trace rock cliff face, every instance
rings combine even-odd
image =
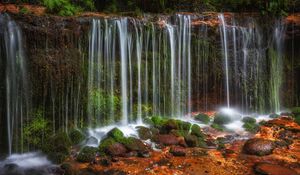
[[[131,57],[127,57],[133,61],[132,70],[128,70],[128,96],[132,102],[128,102],[131,116],[130,120],[135,121],[138,112],[145,114],[144,109],[148,109],[147,105],[140,105],[147,99],[150,104],[157,104],[149,107],[156,112],[168,113],[171,103],[184,102],[178,111],[183,112],[202,110],[208,110],[225,104],[226,98],[224,58],[223,37],[219,14],[215,13],[194,14],[188,13],[182,13],[178,15],[151,15],[140,18],[128,17],[128,29],[132,34]],[[33,111],[37,109],[42,109],[45,116],[53,125],[51,131],[60,128],[66,130],[70,127],[90,125],[94,119],[88,118],[90,97],[89,86],[89,74],[91,50],[93,19],[98,20],[101,25],[98,32],[114,32],[116,38],[114,40],[99,36],[99,44],[109,41],[115,41],[115,77],[99,74],[95,76],[104,76],[98,82],[107,95],[112,81],[116,81],[114,92],[119,100],[122,94],[120,80],[121,63],[120,34],[117,22],[120,16],[92,13],[87,13],[74,17],[61,17],[46,15],[44,8],[31,6],[28,10],[33,13],[25,14],[19,13],[20,8],[12,5],[0,5],[0,12],[8,12],[10,16],[22,29],[23,43],[28,62],[28,73],[30,85]],[[282,61],[281,89],[270,87],[269,76],[276,73],[276,65],[271,68],[272,62],[271,58],[274,38],[272,33],[275,27],[273,19],[268,21],[255,14],[239,14],[225,13],[226,29],[228,35],[226,40],[229,60],[229,75],[230,97],[231,104],[246,110],[269,110],[272,105],[270,101],[276,101],[280,95],[282,107],[299,106],[300,100],[300,51],[299,47],[300,35],[300,14],[294,14],[286,17],[284,21],[286,30],[284,34],[284,54]],[[172,67],[169,61],[172,54],[171,42],[178,44],[178,48],[173,49],[175,57],[188,53],[180,53],[179,44],[183,51],[186,45],[181,43],[185,39],[183,35],[185,28],[181,20],[184,15],[192,16],[190,20],[191,30],[191,64],[194,68],[189,73],[188,69],[178,68],[172,85],[170,77]],[[138,57],[134,55],[138,50],[136,32],[148,40],[148,52],[141,50],[142,68],[138,68]],[[119,121],[121,114],[120,109],[123,104],[119,104],[111,117],[100,117],[99,123],[103,124]],[[138,85],[135,81],[139,77],[137,71],[147,69],[149,74],[142,74],[141,82],[148,78],[149,84],[148,89],[139,90]],[[150,35],[152,31],[152,25],[156,37],[161,47],[152,50]],[[1,101],[0,114],[1,112],[0,126],[6,123],[5,101]],[[0,82],[0,99],[5,99],[6,90],[4,84]],[[173,88],[177,89],[174,94],[176,102],[172,102],[169,91]],[[110,71],[111,62],[105,62],[103,70]],[[188,80],[187,73],[191,76],[190,88],[184,87]],[[171,41],[171,29],[179,31],[173,35],[175,39]],[[106,51],[102,45],[97,54],[101,55]],[[159,63],[151,62],[153,58],[167,61]],[[5,77],[5,69],[0,69],[0,78]],[[158,82],[157,89],[153,89],[152,82]],[[110,23],[110,29],[104,29],[105,23]],[[1,58],[0,66],[5,67],[5,62]],[[4,130],[0,134],[3,138],[7,135]],[[234,56],[238,57],[238,61],[233,60]],[[102,94],[94,93],[97,98]],[[112,115],[109,107],[107,114]],[[246,62],[243,56],[248,54]],[[234,64],[238,65],[238,69],[234,69]],[[274,90],[276,95],[268,93]],[[243,48],[248,48],[245,55]],[[146,65],[145,59],[151,60]],[[156,96],[152,94],[161,93],[162,95]],[[160,51],[160,58],[156,55]],[[233,48],[237,47],[236,54]],[[109,56],[105,55],[104,61]],[[189,95],[191,100],[187,101]],[[255,69],[263,65],[260,69]],[[247,71],[247,76],[243,74]],[[145,83],[141,83],[143,88]],[[175,86],[177,82],[179,87]]]

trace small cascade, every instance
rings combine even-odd
[[[6,65],[5,72],[6,76],[5,80],[6,88],[6,112],[8,147],[8,152],[10,156],[14,152],[23,152],[25,148],[24,147],[23,127],[28,119],[29,115],[30,107],[30,96],[28,83],[27,76],[27,66],[25,52],[23,48],[22,34],[18,26],[9,16],[4,14],[5,15],[0,15],[0,17],[1,52],[3,51],[4,58]]]

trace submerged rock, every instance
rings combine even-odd
[[[266,175],[297,175],[299,174],[295,171],[289,168],[278,165],[267,163],[259,163],[254,166],[254,168],[255,172],[259,174]]]
[[[250,139],[244,144],[243,148],[244,152],[251,155],[255,155],[262,156],[272,154],[273,150],[275,149],[275,145],[273,141],[265,139],[259,138],[252,138],[254,139]]]

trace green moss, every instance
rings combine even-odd
[[[214,123],[210,125],[212,126],[211,127],[215,129],[220,131],[224,131],[224,126]]]
[[[170,133],[178,137],[184,137],[189,134],[189,131],[185,130],[172,130]]]
[[[113,128],[112,130],[107,133],[107,136],[113,138],[116,142],[120,142],[123,138],[124,140],[124,135],[122,131],[121,130],[117,128]]]
[[[87,147],[85,147],[82,149],[77,157],[77,161],[82,162],[89,162],[93,161],[98,150],[97,148],[93,147],[85,146]]]
[[[222,125],[227,124],[231,122],[231,120],[230,116],[226,115],[227,114],[217,113],[214,118],[214,123],[217,124]]]
[[[197,120],[200,121],[205,124],[208,124],[210,121],[210,117],[207,115],[203,113],[201,113],[199,114],[194,117],[196,121]]]
[[[179,120],[176,120],[176,122],[178,126],[179,129],[182,130],[190,130],[191,126],[191,123]]]
[[[85,135],[79,130],[78,129],[74,129],[69,132],[69,137],[73,145],[76,145],[80,143],[85,139]]]
[[[42,151],[47,154],[49,159],[56,163],[60,163],[64,160],[63,159],[70,155],[70,148],[72,144],[68,136],[65,132],[60,132],[47,139],[45,143],[42,147]]]
[[[98,148],[99,148],[100,155],[101,154],[105,154],[106,149],[111,145],[116,144],[114,143],[118,143],[113,139],[114,138],[108,137],[102,140],[101,141]]]
[[[246,131],[253,133],[256,133],[258,131],[259,127],[260,126],[255,123],[251,123],[247,122],[249,123],[245,123],[244,122],[243,127]]]
[[[157,128],[158,128],[162,127],[167,120],[162,118],[163,117],[157,116],[153,116],[152,118],[151,116],[152,123],[153,121],[153,126]]]
[[[244,117],[242,120],[242,122],[247,123],[256,123],[256,119],[251,117]]]
[[[197,136],[198,137],[205,138],[205,136],[202,132],[200,126],[196,125],[198,124],[193,124],[191,130],[191,134]]]
[[[143,142],[136,138],[132,137],[130,137],[122,139],[120,143],[124,145],[128,150],[133,151],[142,151],[146,149],[146,147],[143,143]]]

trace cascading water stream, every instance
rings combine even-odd
[[[28,83],[27,79],[26,60],[25,53],[23,48],[23,44],[21,32],[17,24],[7,15],[0,15],[0,35],[3,36],[4,50],[4,57],[6,64],[6,77],[5,81],[6,85],[6,112],[7,128],[8,148],[8,152],[10,156],[13,152],[24,152],[23,143],[23,131],[24,121],[28,120],[28,115],[30,104],[30,97]]]

